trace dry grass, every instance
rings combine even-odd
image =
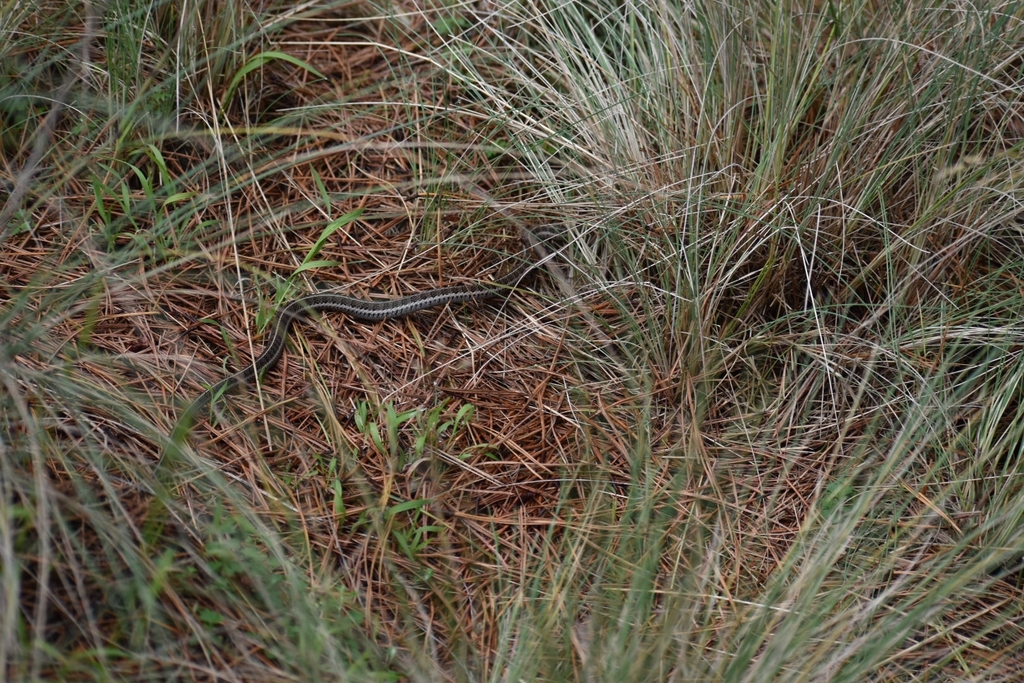
[[[202,4],[188,23],[169,4],[154,11],[138,63],[118,55],[136,34],[107,25],[103,42],[75,16],[42,6],[16,18],[27,37],[60,28],[59,46],[88,46],[93,69],[78,80],[28,195],[8,204],[13,221],[0,253],[0,358],[6,440],[0,440],[0,559],[4,564],[0,659],[12,680],[142,678],[202,680],[1009,680],[1023,664],[1019,397],[1023,268],[1019,56],[1024,40],[1016,8],[958,19],[942,8],[897,16],[884,7],[776,9],[617,7],[406,8],[386,16],[359,2],[296,18],[306,8],[249,9]],[[284,360],[255,389],[230,397],[194,429],[182,456],[159,468],[171,429],[189,399],[260,352],[262,326],[283,299],[321,288],[387,298],[502,272],[523,252],[520,228],[561,228],[566,250],[507,299],[367,325],[330,314],[295,331]],[[4,175],[17,193],[49,105],[30,99],[24,110],[4,109]],[[69,64],[44,52],[38,39],[7,47],[5,74],[39,63],[40,90],[59,88]],[[330,221],[358,209],[359,216],[322,241]],[[233,76],[257,54],[266,61],[240,82]],[[188,46],[171,65],[171,37]]]

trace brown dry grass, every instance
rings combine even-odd
[[[327,216],[309,201],[325,192],[336,198],[334,216],[359,208],[363,216],[329,239],[318,257],[338,263],[305,275],[293,291],[327,288],[363,297],[392,297],[487,276],[507,267],[508,257],[523,258],[518,226],[493,208],[526,202],[531,210],[517,219],[529,227],[545,222],[544,207],[529,203],[530,185],[517,181],[515,159],[488,156],[479,119],[470,114],[417,117],[454,91],[440,93],[430,64],[406,65],[402,54],[337,41],[372,42],[383,27],[371,21],[355,33],[295,24],[281,42],[328,77],[312,83],[288,63],[270,64],[244,91],[222,135],[243,151],[231,161],[212,165],[204,160],[222,153],[204,130],[206,111],[179,122],[192,133],[171,138],[159,149],[170,176],[189,179],[179,190],[213,198],[166,237],[170,266],[151,270],[143,260],[122,270],[50,328],[34,354],[16,358],[40,373],[57,356],[82,386],[143,410],[146,417],[169,431],[188,400],[261,349],[253,312],[273,310],[267,291],[288,278],[321,235]],[[558,306],[542,275],[503,301],[424,312],[408,319],[368,325],[332,315],[298,328],[280,365],[262,379],[262,393],[246,392],[221,402],[216,424],[200,423],[191,434],[194,449],[237,485],[256,514],[272,521],[288,509],[300,520],[310,563],[339,566],[384,643],[407,642],[406,607],[412,596],[420,626],[442,643],[462,641],[478,653],[494,650],[499,612],[490,569],[495,562],[513,565],[534,552],[537,528],[573,519],[561,485],[577,473],[579,423],[567,396],[578,387],[565,346],[571,308]],[[90,175],[69,174],[59,205],[40,207],[33,232],[14,236],[5,245],[0,271],[11,293],[40,281],[75,282],[103,264],[108,255],[94,243],[88,219],[69,225],[58,215],[95,216]],[[102,407],[57,419],[73,454],[78,423],[105,435],[108,473],[48,471],[56,495],[74,498],[81,480],[106,489],[100,496],[140,529],[151,523],[154,501],[139,486],[137,469],[155,465],[164,448]],[[464,405],[474,407],[472,421],[456,434],[433,434],[425,453],[431,467],[411,461],[412,443],[426,428],[421,418],[405,424],[382,448],[352,418],[361,402],[386,434],[386,408],[400,412],[441,407],[440,422],[452,419]],[[346,110],[323,110],[294,134],[248,136],[242,131],[294,105],[325,98],[360,101]],[[433,524],[431,549],[410,560],[387,536],[391,526],[424,525]],[[366,516],[415,498],[430,501],[420,512],[400,513],[375,529]],[[50,594],[72,622],[89,618],[87,595]],[[209,510],[208,493],[181,483],[173,490],[186,510]],[[133,215],[138,232],[119,235],[109,248],[126,248],[155,227],[154,216]],[[465,168],[479,169],[472,180],[484,191],[475,197],[441,178]],[[415,588],[395,580],[398,575],[420,576],[429,568],[434,577]],[[69,340],[89,340],[86,358],[69,356]],[[23,609],[30,614],[38,596],[23,592]],[[108,213],[116,222],[123,207],[109,197]],[[418,46],[406,39],[395,46],[414,55]],[[180,604],[182,622],[193,620],[188,604]],[[421,28],[421,16],[408,27],[411,36]],[[420,101],[416,110],[392,102]],[[141,187],[129,201],[146,201]],[[62,135],[75,123],[65,118]]]
[[[938,254],[924,271],[883,243],[872,220],[854,226],[838,201],[819,214],[821,262],[810,287],[841,302],[826,324],[810,327],[798,247],[761,232],[814,210],[806,199],[830,157],[812,154],[843,134],[824,100],[808,109],[779,184],[757,194],[710,183],[697,228],[665,209],[661,193],[673,193],[672,164],[654,159],[638,173],[650,186],[558,206],[544,192],[502,128],[426,56],[440,43],[427,12],[356,22],[345,9],[346,22],[293,22],[273,45],[313,66],[325,79],[279,59],[254,72],[221,111],[228,76],[181,113],[180,132],[150,137],[181,199],[160,206],[139,182],[97,197],[96,185],[117,178],[114,166],[81,169],[75,119],[66,115],[55,133],[57,193],[33,204],[32,231],[9,236],[0,255],[0,274],[10,327],[34,319],[38,333],[2,361],[17,367],[20,429],[10,441],[32,455],[15,466],[40,482],[40,496],[64,511],[51,543],[26,560],[19,609],[62,652],[153,642],[123,631],[104,576],[125,577],[124,564],[145,563],[168,637],[152,656],[160,673],[179,667],[184,678],[280,679],[292,674],[265,646],[279,635],[239,604],[218,603],[218,581],[235,580],[260,606],[272,591],[237,567],[286,555],[317,590],[341,596],[324,610],[352,611],[353,638],[370,652],[397,651],[395,670],[457,680],[470,671],[501,672],[510,618],[536,595],[555,595],[553,612],[530,613],[540,638],[571,643],[572,661],[544,661],[545,678],[585,678],[600,626],[644,633],[672,620],[687,589],[701,598],[690,621],[706,662],[744,640],[745,630],[774,633],[784,628],[749,605],[756,600],[783,615],[799,596],[800,562],[829,561],[812,587],[837,605],[885,597],[908,611],[947,549],[983,542],[962,532],[984,514],[985,497],[950,496],[927,467],[950,467],[947,485],[992,475],[957,466],[972,457],[956,438],[979,410],[971,389],[959,396],[940,439],[922,414],[906,414],[915,379],[949,368],[948,388],[958,387],[956,352],[908,332],[906,344],[890,349],[879,311],[892,303],[918,305],[933,285],[957,294],[988,286],[1011,302],[1018,285],[993,262],[960,262],[955,248],[967,233],[906,234],[916,249]],[[541,271],[506,300],[425,312],[406,319],[367,325],[330,314],[295,331],[283,361],[253,390],[219,401],[216,419],[195,425],[181,469],[157,469],[169,432],[188,400],[261,350],[259,325],[330,220],[357,208],[364,213],[330,238],[317,257],[337,264],[302,273],[289,295],[325,288],[365,297],[392,297],[503,272],[522,252],[519,228],[565,225],[573,238],[557,262],[569,280]],[[997,662],[1008,671],[1020,660],[1019,575],[963,582],[966,597],[945,613],[929,612],[878,672],[878,680],[910,680],[933,661]],[[893,491],[848,538],[850,568],[869,556],[880,568],[846,595],[844,550],[800,556],[829,484],[866,481],[871,467],[892,468]],[[656,281],[665,246],[716,228],[740,239],[720,249],[736,270],[707,268],[714,280],[684,304],[670,284]],[[918,201],[910,172],[886,191],[892,224],[916,226]],[[588,593],[593,586],[629,595],[635,571],[652,575],[634,611]],[[260,553],[233,544],[226,518],[244,508]],[[609,244],[573,224],[595,225],[610,213],[631,228]],[[891,135],[851,155],[865,168],[885,167]],[[129,526],[142,560],[119,545],[118,530],[96,524],[98,509]],[[927,455],[903,471],[889,460],[917,437]],[[462,429],[438,430],[466,405],[474,412]],[[117,669],[125,678],[150,673],[138,661]],[[32,140],[24,138],[10,164],[27,159]],[[951,212],[949,225],[985,219]],[[266,576],[285,581],[286,572],[268,564]],[[643,334],[661,342],[638,350]],[[742,137],[726,152],[742,157]],[[843,479],[856,460],[866,470]],[[359,422],[364,413],[384,437]],[[198,633],[222,639],[214,649]]]

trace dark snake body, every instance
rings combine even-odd
[[[534,268],[534,263],[526,263],[492,282],[442,287],[391,300],[369,301],[337,294],[329,293],[306,295],[291,302],[276,312],[264,349],[251,364],[215,384],[200,394],[183,413],[173,433],[174,440],[180,440],[202,411],[215,397],[249,383],[277,363],[283,353],[287,337],[294,322],[319,312],[332,312],[343,313],[355,319],[370,322],[403,317],[419,311],[443,305],[482,300],[506,295]]]

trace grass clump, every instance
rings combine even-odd
[[[84,10],[42,3],[0,6],[0,143],[3,147],[0,337],[0,664],[7,679],[832,681],[1011,680],[1020,668],[1024,541],[1019,384],[1022,376],[1022,9],[1011,2],[980,8],[859,3],[589,3],[559,4],[328,6],[122,3]],[[176,447],[167,436],[190,398],[259,353],[261,326],[287,297],[329,286],[362,296],[395,296],[505,272],[514,259],[539,257],[519,244],[522,229],[559,231],[556,259],[503,302],[427,312],[406,320],[367,325],[332,316],[297,331],[284,361],[252,390],[227,398]]]

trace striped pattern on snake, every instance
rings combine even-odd
[[[223,394],[248,383],[275,365],[282,355],[287,337],[294,322],[319,312],[332,312],[343,313],[358,320],[372,322],[403,317],[419,311],[444,305],[483,300],[507,295],[537,264],[527,261],[507,274],[490,282],[436,288],[392,300],[369,301],[337,294],[324,293],[308,295],[296,299],[277,311],[263,350],[253,363],[216,383],[204,391],[188,406],[172,432],[172,440],[180,443],[195,420],[209,403]]]

